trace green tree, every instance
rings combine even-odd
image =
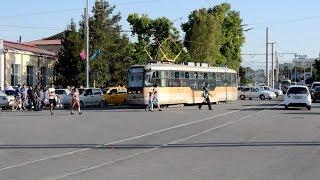
[[[62,45],[63,47],[58,54],[58,59],[59,59],[55,66],[56,70],[59,75],[57,84],[65,86],[70,85],[76,86],[77,87],[82,84],[84,83],[85,62],[80,58],[79,54],[83,48],[84,44],[79,32],[77,31],[76,26],[76,25],[72,19],[69,25],[68,25],[66,30],[64,31],[62,41]]]
[[[316,71],[315,78],[315,80],[320,80],[320,59],[316,59],[314,65],[313,63],[313,67]]]
[[[120,14],[113,14],[115,6],[111,6],[107,1],[100,0],[102,1],[96,1],[92,11],[93,15],[89,19],[89,25],[90,33],[89,35],[90,39],[89,45],[90,43],[89,50],[90,54],[94,53],[97,49],[101,49],[101,54],[97,56],[92,60],[90,60],[90,78],[92,83],[94,72],[97,76],[96,82],[100,85],[115,85],[119,83],[126,83],[126,72],[129,66],[133,63],[130,52],[132,49],[129,40],[125,35],[121,35],[121,27],[118,22],[122,19]],[[83,24],[83,21],[80,23]]]
[[[227,64],[229,68],[238,69],[241,62],[241,46],[243,45],[244,41],[243,29],[241,25],[242,20],[238,11],[231,10],[231,5],[227,3],[223,3],[214,7],[213,8],[196,10],[192,12],[189,16],[188,22],[182,24],[182,28],[185,33],[185,38],[184,42],[186,47],[190,53],[190,57],[196,57],[192,49],[196,46],[204,46],[211,49],[219,49],[218,53],[207,53],[208,51],[202,51],[200,50],[194,52],[198,53],[203,53],[207,55],[196,61],[207,62],[213,65],[218,65]],[[211,31],[207,29],[210,27],[214,27],[215,37]],[[199,41],[194,41],[194,37],[201,36],[201,38],[195,39]],[[207,41],[202,41],[205,39]]]
[[[182,41],[179,40],[179,33],[171,21],[164,17],[161,18],[151,19],[146,15],[143,14],[140,16],[136,13],[129,15],[127,19],[131,26],[132,36],[136,36],[138,40],[134,45],[135,50],[134,57],[136,63],[141,63],[149,59],[153,59],[158,60],[164,58],[164,53],[168,59],[173,59],[181,50],[183,55],[181,55],[177,61],[182,61],[181,57],[187,57],[186,53],[183,49]],[[145,47],[151,57],[148,56],[147,52],[145,52]],[[163,52],[160,51],[160,43]],[[166,39],[171,38],[168,40]]]

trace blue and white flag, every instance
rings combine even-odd
[[[94,59],[97,55],[99,55],[101,51],[100,52],[100,48],[98,49],[90,56],[90,60]]]

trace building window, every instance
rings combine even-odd
[[[47,72],[47,68],[45,67],[41,67],[41,86],[46,86],[47,84],[47,79],[48,77]]]
[[[53,69],[53,82],[57,82],[58,76],[56,69]]]
[[[34,86],[34,66],[27,66],[27,86]]]
[[[20,76],[20,65],[16,64],[12,64],[11,67],[11,85],[13,86],[17,86],[19,84]]]

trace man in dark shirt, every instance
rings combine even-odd
[[[37,111],[36,101],[35,103],[36,96],[34,91],[32,87],[33,86],[29,86],[29,88],[27,92],[28,98],[29,110],[30,112],[32,108],[32,104],[34,106],[34,110]]]
[[[203,99],[204,97],[202,104],[201,102],[198,107],[200,111],[202,106],[204,103],[207,103],[209,110],[212,110],[210,102],[209,96],[212,96],[209,91],[208,84],[209,83],[205,83],[205,86],[203,88]]]
[[[41,86],[37,85],[36,84],[34,92],[35,94],[36,106],[37,108],[36,109],[40,111],[41,102],[40,87]]]

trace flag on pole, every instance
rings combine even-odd
[[[83,49],[80,54],[81,59],[84,60],[86,59],[86,53]]]
[[[100,52],[100,48],[98,49],[90,56],[90,60],[94,59],[97,55],[99,55],[101,51]]]

